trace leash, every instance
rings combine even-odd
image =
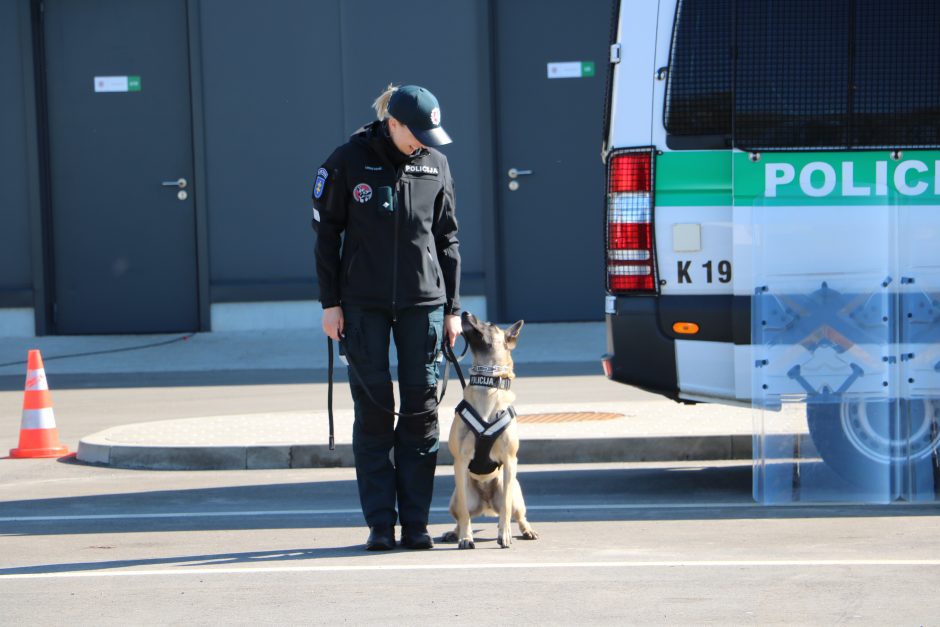
[[[367,398],[374,406],[391,415],[401,417],[421,417],[437,411],[446,394],[449,372],[449,366],[453,364],[463,389],[467,387],[459,362],[466,354],[469,346],[464,338],[464,347],[459,357],[455,355],[452,349],[447,343],[445,336],[442,340],[442,352],[445,362],[440,395],[435,402],[434,407],[420,412],[412,413],[389,410],[377,402],[372,395],[349,356],[348,352],[344,355],[348,366],[365,393]],[[328,409],[329,431],[329,450],[335,450],[333,402],[333,380],[334,360],[333,339],[327,336],[328,356]]]

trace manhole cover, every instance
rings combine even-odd
[[[572,412],[568,413],[550,413],[528,414],[521,414],[517,416],[517,421],[525,423],[548,423],[565,422],[596,421],[609,420],[623,418],[623,414],[602,412]]]

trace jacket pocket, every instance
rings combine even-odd
[[[376,210],[381,214],[386,214],[395,213],[396,205],[393,188],[389,186],[381,186],[376,189],[375,202]]]
[[[429,311],[428,320],[428,330],[425,349],[426,353],[427,364],[432,365],[436,368],[437,363],[440,355],[443,335],[443,307],[435,307]]]
[[[427,256],[432,270],[432,274],[438,288],[441,286],[441,269],[437,257],[432,251],[430,247],[426,247]]]
[[[350,283],[350,280],[353,275],[355,265],[359,255],[359,248],[357,247],[350,251],[349,257],[345,265],[344,279],[347,285]]]

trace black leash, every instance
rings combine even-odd
[[[328,335],[328,409],[329,431],[329,450],[335,450],[334,431],[333,402],[333,370],[334,366],[333,341]]]
[[[363,381],[347,352],[345,356],[348,367],[358,381],[370,402],[381,410],[394,416],[403,417],[417,417],[424,416],[437,411],[446,394],[450,364],[453,364],[463,388],[466,388],[466,382],[460,367],[459,362],[465,355],[469,347],[466,338],[464,348],[459,357],[455,355],[452,349],[448,344],[445,337],[442,342],[442,350],[445,360],[445,365],[442,377],[442,388],[433,408],[421,412],[411,413],[399,413],[384,407],[376,401]],[[333,376],[334,362],[333,339],[327,336],[328,354],[328,408],[329,430],[329,450],[335,450],[333,403]]]
[[[446,344],[446,339],[442,346],[445,357],[449,362],[454,364],[456,372],[461,384],[463,390],[468,386],[458,362],[465,356],[469,346],[468,342],[464,338],[464,348],[459,357],[456,357],[451,347]],[[445,389],[446,387],[446,377],[444,381]],[[443,394],[441,398],[443,399]]]

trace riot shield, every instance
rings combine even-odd
[[[932,132],[916,113],[932,102],[936,112],[940,99],[932,88],[913,105],[904,100],[904,85],[881,85],[910,50],[885,50],[885,46],[911,46],[904,37],[888,45],[874,33],[890,23],[927,37],[937,13],[927,2],[904,4],[909,13],[900,16],[885,3],[837,2],[827,3],[734,3],[733,173],[735,292],[751,298],[751,353],[748,360],[754,420],[753,493],[758,502],[885,502],[935,499],[937,480],[938,411],[940,399],[940,152],[922,148]],[[875,52],[887,57],[888,69],[871,70]],[[917,11],[928,11],[930,20],[918,19]]]

